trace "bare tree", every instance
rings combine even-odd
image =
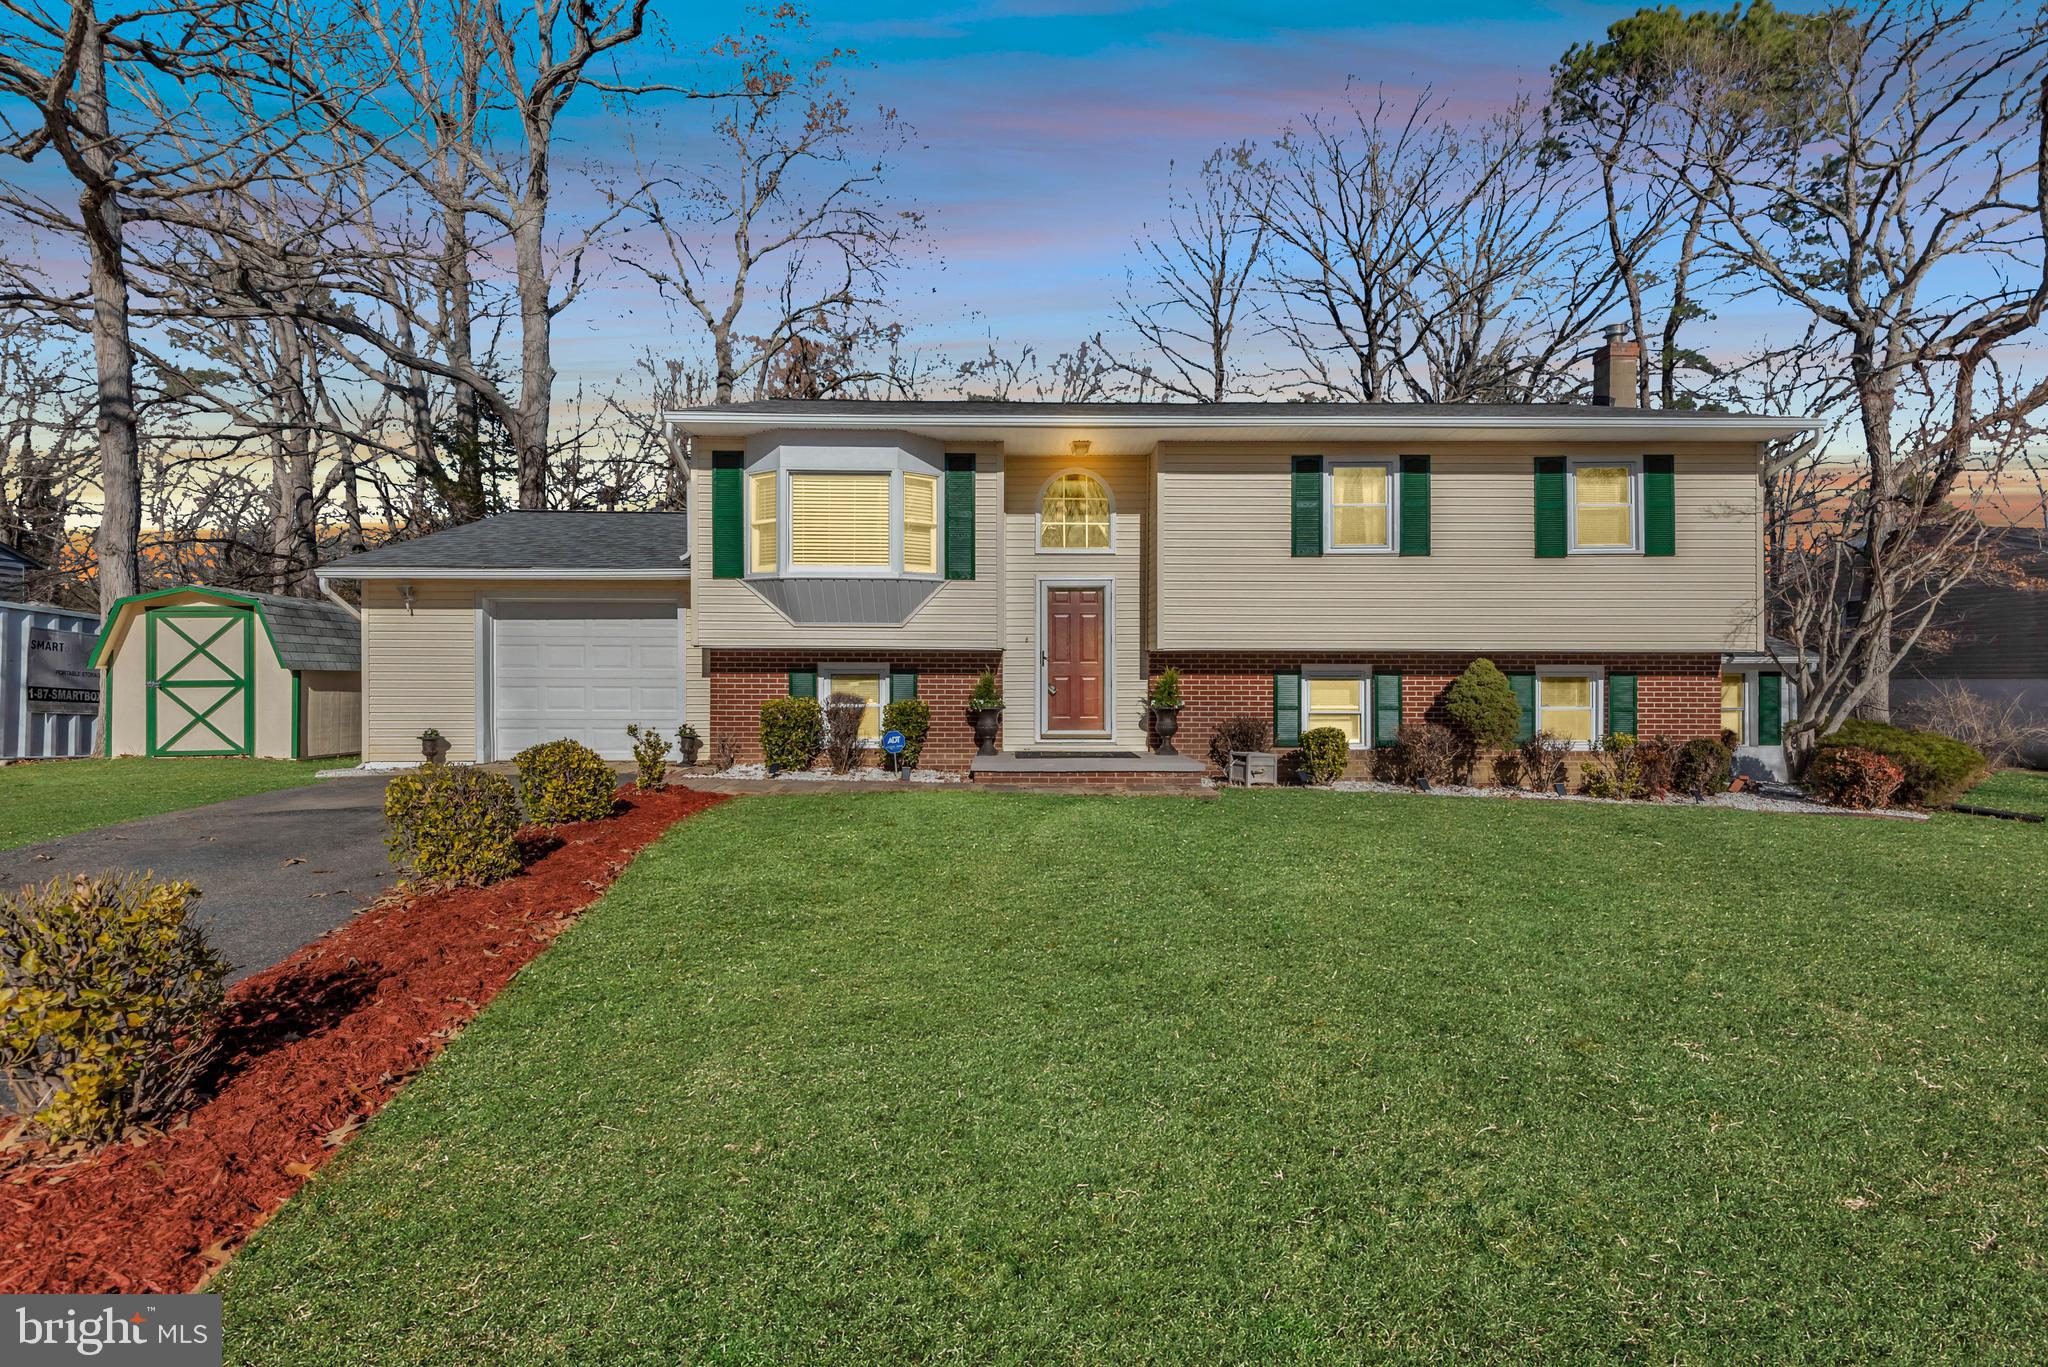
[[[717,162],[692,175],[652,177],[636,204],[653,250],[630,258],[667,300],[703,328],[711,348],[715,402],[729,402],[744,384],[759,390],[796,389],[817,396],[885,378],[885,371],[857,363],[860,350],[892,339],[882,311],[889,277],[923,226],[919,212],[889,205],[881,194],[890,155],[905,146],[910,130],[886,107],[865,120],[856,116],[844,68],[852,53],[835,49],[811,59],[801,55],[816,45],[806,13],[786,6],[771,13],[764,27],[725,38],[709,53],[717,71],[702,86],[719,110],[713,130],[721,150]]]
[[[1258,199],[1268,190],[1248,143],[1213,152],[1202,165],[1194,188],[1170,195],[1166,222],[1155,234],[1136,243],[1143,274],[1131,273],[1115,310],[1118,324],[1137,339],[1136,355],[1109,359],[1112,369],[1155,386],[1165,395],[1197,402],[1221,402],[1232,395],[1250,393],[1256,385],[1233,358],[1241,327],[1252,320],[1267,228]],[[1100,333],[1094,340],[1097,351],[1110,355]]]
[[[47,568],[35,581],[36,596],[67,599],[75,565],[67,524],[90,510],[98,459],[93,430],[95,394],[73,333],[18,313],[0,318],[0,543],[33,557]]]
[[[1783,663],[1800,688],[1802,715],[1789,739],[1800,750],[1855,711],[1888,718],[1891,662],[1921,639],[1949,591],[1978,572],[1986,524],[1957,505],[1977,503],[2040,437],[2038,419],[2048,404],[2048,380],[2029,380],[2016,369],[2021,347],[2039,339],[2048,290],[2048,19],[2037,11],[2016,26],[1969,3],[1946,10],[1917,6],[1832,18],[1824,39],[1809,46],[1817,74],[1785,138],[1738,149],[1707,170],[1714,188],[1711,251],[1758,294],[1812,319],[1814,343],[1845,379],[1850,450],[1807,533],[1788,548],[1773,586],[1773,621],[1794,648]],[[1777,479],[1802,459],[1797,451],[1774,463]]]
[[[1274,332],[1293,350],[1306,396],[1359,401],[1504,402],[1556,397],[1578,383],[1570,372],[1585,341],[1619,294],[1618,281],[1585,210],[1590,196],[1582,172],[1551,154],[1526,100],[1470,129],[1445,120],[1440,102],[1425,94],[1403,109],[1383,97],[1339,117],[1310,116],[1281,136],[1265,166],[1269,184],[1256,202],[1265,231]]]

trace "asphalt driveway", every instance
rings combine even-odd
[[[101,869],[142,870],[195,883],[202,893],[194,912],[232,968],[231,980],[265,968],[346,921],[397,880],[383,844],[382,776],[325,780],[311,786],[260,794],[106,827],[0,853],[0,889]]]

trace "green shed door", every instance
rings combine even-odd
[[[146,613],[147,685],[147,752],[153,756],[248,755],[253,752],[254,718],[254,616],[248,610],[222,607],[157,608]]]

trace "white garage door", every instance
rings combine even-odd
[[[505,760],[531,744],[565,737],[582,741],[607,758],[630,758],[632,748],[623,728],[635,722],[673,732],[682,721],[680,622],[676,603],[647,600],[560,600],[556,601],[500,601],[491,608],[491,696],[494,757]]]

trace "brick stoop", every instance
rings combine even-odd
[[[1215,796],[1215,790],[1204,785],[1207,768],[1202,762],[1183,756],[1149,755],[1141,757],[1090,756],[1083,753],[1065,756],[1024,758],[1013,754],[974,758],[969,774],[976,787],[1006,791],[1081,792],[1093,794]]]

